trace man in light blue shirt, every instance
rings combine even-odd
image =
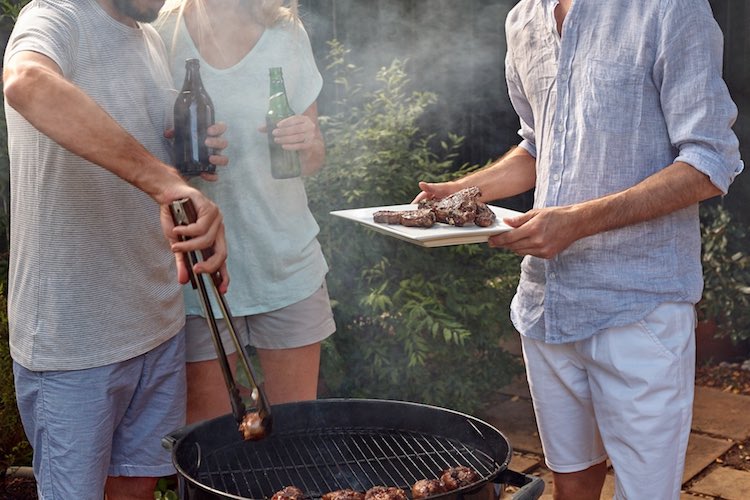
[[[455,181],[437,184],[421,183],[418,198],[440,198],[467,186],[479,186],[485,201],[504,198],[535,188],[534,209],[506,222],[516,229],[491,238],[489,243],[524,256],[520,283],[511,307],[511,317],[522,338],[529,382],[547,464],[554,473],[555,499],[599,499],[609,457],[615,473],[617,499],[678,499],[691,420],[694,377],[694,306],[702,294],[698,202],[724,193],[743,166],[732,127],[737,113],[721,75],[723,37],[706,0],[610,0],[521,0],[507,17],[506,75],[510,97],[521,123],[521,144],[488,168]]]

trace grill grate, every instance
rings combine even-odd
[[[286,486],[293,485],[302,489],[307,497],[319,497],[328,492],[346,488],[363,491],[378,485],[399,487],[410,493],[411,485],[419,479],[438,478],[444,469],[460,465],[471,467],[480,475],[482,483],[492,479],[501,469],[501,465],[485,453],[452,439],[418,432],[379,428],[326,428],[279,434],[275,433],[261,441],[237,443],[217,449],[203,457],[197,449],[197,466],[193,477],[200,483],[220,492],[245,498],[269,498],[277,491]]]

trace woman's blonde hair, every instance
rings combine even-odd
[[[262,25],[267,28],[283,23],[291,23],[296,25],[300,22],[298,12],[298,0],[243,0],[251,10],[254,18]],[[166,43],[171,52],[173,51],[177,38],[178,29],[187,6],[195,7],[199,19],[208,19],[209,13],[203,0],[166,0],[154,25],[159,26],[164,24],[169,16],[176,13],[177,19],[171,43]],[[209,23],[199,23],[197,37],[201,40],[210,40],[213,36]]]
[[[271,27],[281,22],[294,22],[298,21],[298,0],[246,0],[252,10],[253,15],[260,23],[266,27]],[[160,18],[177,11],[181,17],[186,6],[194,4],[201,16],[208,15],[203,0],[166,0],[165,4],[161,11]]]

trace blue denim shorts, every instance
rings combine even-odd
[[[184,335],[183,331],[146,354],[118,363],[84,370],[33,372],[14,362],[14,371],[17,401],[26,434],[34,450],[33,466],[40,499],[83,499],[102,500],[107,476],[159,477],[175,473],[169,452],[162,447],[161,441],[164,436],[184,425],[186,398]]]

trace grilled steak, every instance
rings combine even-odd
[[[436,207],[439,202],[439,200],[433,199],[423,199],[425,200],[421,200],[418,204],[418,208],[428,208],[434,211]]]
[[[278,491],[272,496],[271,500],[303,500],[304,496],[303,492],[298,488],[294,486],[288,486]]]
[[[451,225],[460,226],[473,223],[478,226],[487,227],[493,224],[496,218],[495,213],[484,203],[478,200],[481,195],[480,189],[473,186],[459,191],[439,200],[424,200],[420,201],[416,210],[406,210],[402,211],[386,210],[377,211],[373,215],[373,220],[378,223],[397,224],[414,227],[431,227],[436,221]]]
[[[404,211],[380,210],[382,211],[377,211],[373,214],[373,218],[374,222],[379,223],[396,224],[400,224],[401,215]]]
[[[254,441],[262,439],[268,434],[269,429],[266,428],[264,420],[257,411],[252,411],[246,413],[239,425],[239,431],[245,440],[249,440]]]
[[[474,224],[481,227],[487,227],[493,224],[496,218],[495,214],[484,202],[476,201],[476,213],[474,221]]]
[[[343,490],[338,490],[327,493],[322,496],[322,500],[365,500],[365,494],[361,492],[349,489],[341,489]]]
[[[471,484],[479,480],[479,477],[475,471],[465,466],[456,466],[448,469],[444,471],[440,478],[441,483],[442,483],[447,491],[451,491]]]
[[[401,225],[412,227],[432,227],[436,221],[436,217],[433,211],[429,209],[418,209],[416,210],[405,211],[401,213],[400,222]]]
[[[418,209],[414,210],[395,211],[387,210],[378,211],[373,214],[373,220],[378,223],[397,224],[413,227],[423,227],[427,228],[433,226],[436,220],[435,215],[430,209]]]
[[[416,500],[439,494],[446,492],[446,489],[440,481],[436,479],[423,479],[416,481],[412,487],[412,498]]]
[[[462,226],[468,223],[473,223],[475,218],[477,207],[477,201],[482,192],[476,187],[470,187],[461,190],[446,197],[441,200],[435,205],[434,210],[438,221],[458,226]]]
[[[408,500],[406,493],[399,488],[394,487],[376,486],[367,491],[365,495],[365,500]]]

